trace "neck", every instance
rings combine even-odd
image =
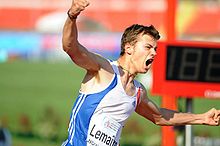
[[[128,76],[136,76],[136,74],[134,73],[132,73],[128,70],[130,69],[128,69],[122,65],[121,64],[119,61],[117,61],[120,68],[125,71],[130,75]]]

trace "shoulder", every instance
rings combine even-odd
[[[139,82],[140,86],[140,91],[141,95],[140,93],[141,97],[141,98],[145,97],[143,98],[147,97],[147,91],[143,84]]]
[[[87,70],[87,72],[85,78],[93,80],[96,83],[102,84],[102,83],[106,84],[104,83],[111,81],[112,78],[115,72],[113,68],[112,61],[107,58],[104,57],[98,54],[95,54],[95,59],[97,63],[98,61],[99,66],[100,66],[98,71],[93,71]]]
[[[139,88],[138,92],[137,96],[138,94],[137,99],[138,97],[138,107],[139,105],[139,104],[146,100],[147,98],[148,100],[147,95],[147,91],[143,84],[136,80],[135,79],[136,84],[135,82],[137,88],[138,87]]]
[[[81,91],[88,93],[94,93],[99,92],[106,88],[108,86],[112,79],[114,75],[114,71],[110,61],[107,59],[99,55],[96,55],[96,62],[98,62],[100,67],[98,71],[93,71],[87,70],[87,72],[82,82],[81,87]]]
[[[111,64],[111,60],[110,60],[107,58],[106,58],[99,54],[95,53],[94,54],[94,58],[99,65],[100,67],[98,71],[96,72],[90,71],[87,72],[94,74],[93,73],[95,74],[100,73],[103,71],[106,71],[110,73],[113,73],[112,65]]]

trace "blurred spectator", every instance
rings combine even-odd
[[[46,107],[44,111],[42,116],[41,117],[39,123],[38,121],[37,131],[36,131],[38,136],[43,139],[45,139],[53,141],[57,141],[59,136],[57,135],[59,135],[60,127],[60,118],[58,114],[56,112],[52,107]]]
[[[21,114],[19,120],[20,127],[19,134],[21,136],[29,137],[33,137],[32,127],[31,122],[29,116],[25,114]]]
[[[1,121],[0,124],[0,146],[11,146],[11,137],[10,133],[7,129],[2,126],[1,125]]]
[[[0,64],[2,62],[6,62],[8,58],[8,55],[6,51],[2,49],[0,49]]]

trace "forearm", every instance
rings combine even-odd
[[[161,108],[160,107],[161,116],[158,121],[159,121],[158,124],[159,125],[175,126],[176,125],[197,125],[204,124],[204,115],[202,114],[183,113],[182,113],[175,111],[167,109]]]
[[[149,120],[158,125],[165,126],[185,125],[200,125],[202,124],[207,125],[216,126],[220,125],[220,110],[215,110],[217,109],[213,108],[206,112],[201,114],[183,113],[176,111],[163,108],[158,108],[157,105],[147,98],[141,98],[141,101],[139,105],[137,106],[136,111],[139,114]],[[141,90],[141,96],[146,97],[146,91],[143,86],[143,90]]]
[[[76,23],[76,20],[75,19],[71,20],[69,19],[71,18],[67,18],[67,19],[64,26],[63,31],[63,35],[62,39],[63,47],[64,51],[68,52],[68,50],[76,48],[78,44],[78,39],[77,41],[78,35]]]
[[[76,52],[80,50],[78,49],[83,47],[79,47],[78,40],[77,41],[78,35],[76,23],[76,19],[79,14],[89,5],[89,2],[86,0],[73,0],[70,9],[68,11],[68,17],[65,23],[63,30],[63,36],[62,41],[63,45],[63,49],[68,53],[69,50],[71,49],[75,49],[75,50],[71,52],[78,53]]]

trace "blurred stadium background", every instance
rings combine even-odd
[[[71,108],[77,94],[84,71],[72,64],[69,58],[62,50],[61,38],[63,25],[66,18],[66,12],[71,4],[71,0],[66,1],[60,0],[0,0],[0,127],[7,129],[10,133],[12,146],[55,146],[60,145],[67,135],[67,129]],[[120,50],[120,40],[121,34],[126,27],[134,23],[138,23],[146,25],[152,24],[161,31],[162,40],[166,40],[166,30],[165,15],[167,7],[167,0],[90,0],[91,4],[87,10],[82,13],[78,20],[80,42],[90,50],[99,53],[104,56],[113,59],[118,57]],[[215,42],[220,42],[220,0],[178,0],[177,14],[176,21],[177,39],[182,40],[193,40]],[[156,126],[140,117],[135,114],[129,119],[122,135],[121,142],[121,146],[157,146],[161,145],[161,136],[160,127]],[[220,127],[197,126],[193,126],[195,138],[194,140],[195,146],[220,146]],[[216,99],[204,99],[200,98],[194,100],[194,110],[197,114],[208,110],[212,107],[220,108],[220,100]],[[183,127],[176,127],[178,146],[184,146]],[[151,72],[146,75],[138,76],[150,91],[152,79],[151,81]],[[185,98],[179,98],[178,103],[178,109],[185,112]],[[151,95],[151,99],[160,106],[161,102],[161,97]]]

